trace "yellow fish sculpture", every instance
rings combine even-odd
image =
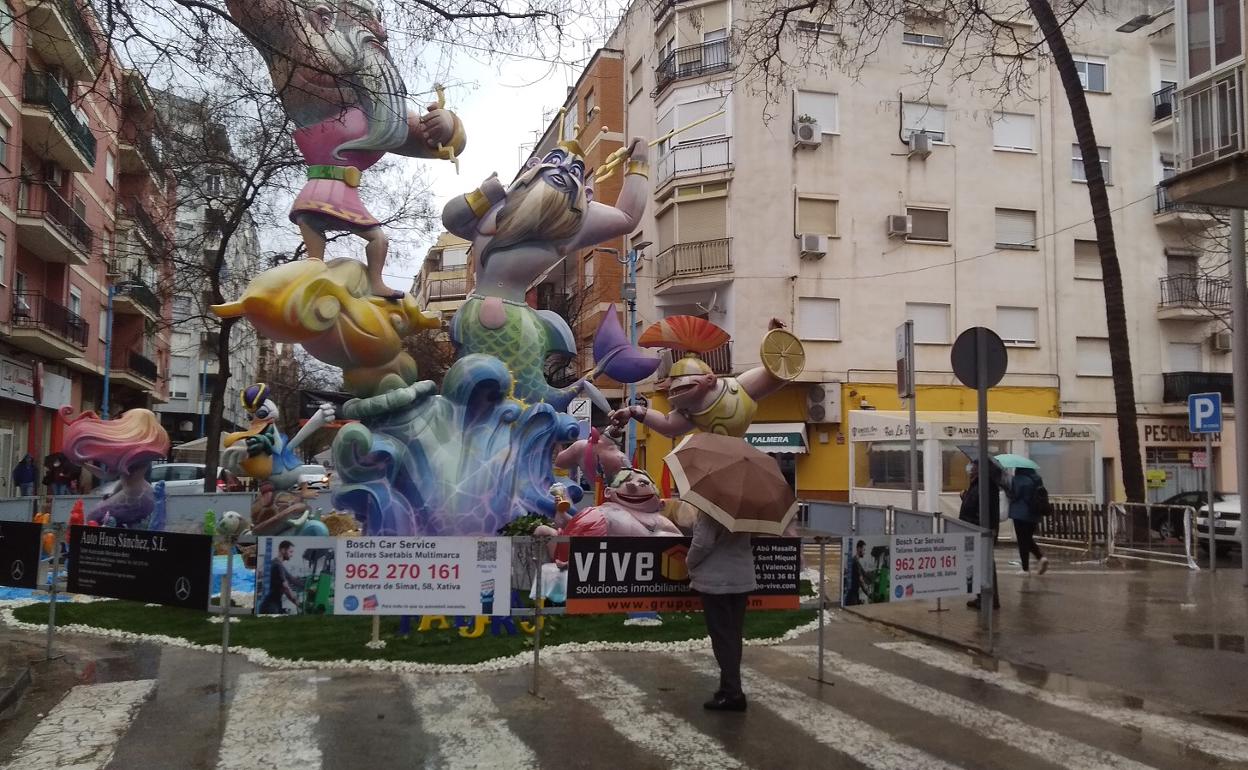
[[[403,349],[402,338],[418,330],[441,328],[440,315],[421,310],[409,293],[397,301],[371,296],[366,265],[346,257],[330,261],[300,260],[273,268],[254,278],[238,301],[212,306],[212,311],[220,318],[244,317],[264,336],[276,341],[301,344],[316,359],[344,370],[344,387],[356,396],[367,397],[417,382],[417,363]]]

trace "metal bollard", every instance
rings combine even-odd
[[[49,591],[49,612],[45,656],[45,660],[53,660],[53,648],[56,614],[56,604],[58,591],[61,545],[65,528],[64,523],[56,522],[50,524],[54,540],[51,569],[51,583]]]
[[[545,599],[542,569],[544,560],[545,544],[546,538],[535,538],[531,541],[537,545],[534,557],[534,562],[536,566],[536,576],[537,594],[534,611],[534,651],[530,694],[536,697],[541,697],[539,693],[539,678],[542,623],[542,611]]]
[[[224,705],[225,699],[227,676],[227,666],[229,646],[229,637],[231,621],[233,561],[236,538],[230,535],[226,538],[227,548],[227,565],[221,592],[221,614],[223,622],[219,679],[219,702]]]

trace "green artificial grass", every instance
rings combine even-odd
[[[262,649],[276,657],[314,661],[343,659],[409,661],[436,664],[471,664],[532,650],[532,636],[519,631],[520,618],[514,619],[518,634],[493,636],[488,628],[479,638],[463,638],[456,629],[415,632],[405,638],[397,636],[399,617],[381,617],[381,638],[387,642],[385,649],[374,650],[364,647],[371,638],[372,618],[356,616],[297,616],[279,617],[242,616],[230,629],[230,644]],[[209,622],[210,614],[174,607],[151,607],[128,601],[101,601],[89,603],[57,605],[57,624],[79,624],[99,628],[176,637],[207,646],[221,643],[222,625]],[[663,613],[663,625],[651,627],[623,626],[626,615],[547,616],[542,631],[542,646],[573,642],[669,642],[703,638],[706,634],[702,613]],[[771,638],[816,618],[814,610],[791,611],[760,611],[746,614],[745,638]],[[43,604],[21,607],[13,613],[21,622],[46,623],[47,607]]]

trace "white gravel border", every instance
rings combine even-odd
[[[453,674],[493,672],[523,667],[530,664],[532,657],[531,651],[472,664],[435,664],[405,661],[364,660],[356,659],[320,660],[291,659],[274,656],[262,649],[231,645],[230,652],[241,655],[253,664],[272,669],[366,670],[375,672]],[[542,657],[550,657],[599,652],[677,652],[710,649],[709,637],[673,642],[611,642],[565,643],[542,646]],[[57,625],[57,633],[79,634],[135,643],[156,643],[179,648],[219,654],[220,646],[199,644],[178,637],[105,629],[78,624]],[[0,624],[19,630],[45,633],[47,625],[20,621],[14,615],[14,610],[22,606],[45,603],[33,600],[0,601]],[[817,628],[820,620],[816,618],[777,637],[745,640],[746,646],[772,646],[793,640]],[[835,611],[824,610],[825,622],[835,622]]]

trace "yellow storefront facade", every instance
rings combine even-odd
[[[782,456],[781,465],[793,475],[798,497],[809,500],[849,500],[849,412],[866,407],[887,411],[904,409],[908,406],[898,398],[895,385],[886,383],[851,383],[841,384],[841,423],[806,423],[808,383],[796,383],[761,401],[753,426],[756,431],[766,431],[769,423],[783,433],[796,423],[804,427],[805,450]],[[1051,418],[1060,417],[1058,389],[1043,387],[998,387],[989,392],[989,410]],[[948,385],[918,385],[917,408],[922,411],[975,412],[976,393],[964,387]],[[638,461],[656,480],[663,478],[663,457],[673,448],[673,441],[641,425],[637,425]],[[670,408],[662,392],[647,394],[651,408],[666,411]]]

